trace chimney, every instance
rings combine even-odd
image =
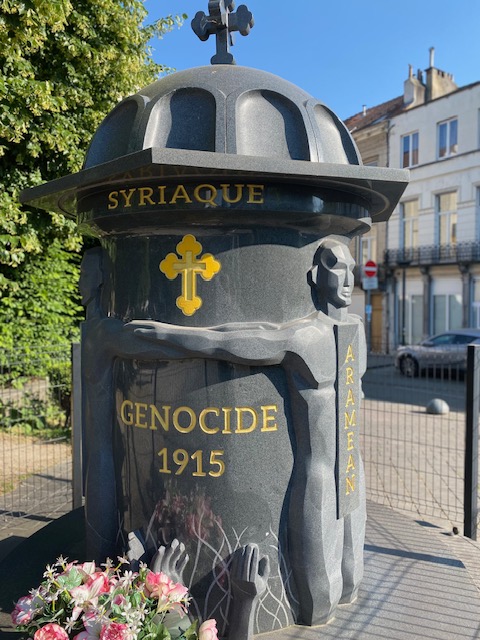
[[[426,72],[426,86],[425,103],[451,93],[457,89],[458,87],[454,81],[453,75],[443,71],[434,67],[434,60],[435,48],[431,46],[429,50],[430,56],[429,61],[430,65]]]
[[[403,100],[405,108],[409,108],[425,103],[425,87],[422,82],[420,73],[415,77],[413,73],[413,69],[412,65],[409,65],[409,72],[407,80],[404,83],[404,91]]]

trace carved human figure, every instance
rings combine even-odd
[[[336,461],[336,402],[337,348],[335,340],[335,326],[358,321],[345,310],[351,299],[353,261],[344,242],[336,238],[322,241],[316,254],[309,279],[317,312],[284,325],[268,323],[236,323],[210,328],[183,327],[152,321],[137,320],[126,324],[102,314],[100,305],[94,302],[100,294],[87,296],[92,313],[87,306],[83,345],[85,385],[86,425],[90,451],[87,458],[86,509],[89,542],[97,558],[114,553],[118,528],[112,444],[114,390],[113,385],[113,360],[116,356],[154,360],[177,360],[196,357],[257,366],[280,365],[284,369],[288,383],[292,413],[292,425],[296,441],[286,526],[289,552],[299,603],[298,622],[302,624],[320,624],[331,618],[340,599],[345,602],[354,599],[361,575],[363,544],[362,532],[364,512],[341,518],[337,517],[335,465]]]
[[[314,289],[316,306],[328,316],[336,320],[345,321],[348,313],[347,308],[351,303],[354,284],[354,278],[353,271],[355,262],[346,244],[337,238],[327,238],[320,243],[313,260],[313,266],[309,275],[309,280]]]
[[[314,262],[309,279],[314,290],[319,308],[331,318],[340,323],[357,324],[360,364],[359,369],[360,379],[366,369],[366,345],[362,321],[359,316],[348,314],[348,307],[351,303],[354,281],[353,271],[355,262],[346,244],[337,238],[328,238],[321,242],[314,258]],[[363,553],[365,533],[366,509],[364,471],[362,461],[359,457],[360,475],[358,486],[360,494],[359,506],[344,518],[344,538],[342,560],[342,569],[343,587],[340,603],[353,602],[357,596],[359,585],[363,576]]]

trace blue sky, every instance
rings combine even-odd
[[[460,87],[480,80],[480,0],[311,0],[307,2],[280,0],[245,0],[254,15],[255,25],[248,37],[237,36],[232,52],[238,64],[263,69],[289,80],[324,102],[343,119],[362,110],[362,105],[374,106],[402,94],[410,63],[415,70],[429,67],[429,47],[435,47],[435,66],[454,75],[455,80]],[[201,42],[191,30],[190,21],[198,10],[208,13],[208,0],[144,0],[151,20],[172,13],[187,13],[188,19],[183,27],[152,43],[155,60],[179,70],[208,64],[215,51],[215,43],[212,37],[206,42]]]

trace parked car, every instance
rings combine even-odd
[[[423,369],[443,369],[448,368],[457,370],[462,373],[466,372],[467,352],[467,345],[480,343],[480,329],[460,329],[449,331],[430,337],[416,345],[401,346],[397,350],[395,364],[402,374],[408,377],[417,377]]]

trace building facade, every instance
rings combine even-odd
[[[379,289],[372,294],[371,344],[372,350],[392,351],[400,344],[414,343],[429,335],[461,327],[480,327],[480,82],[458,88],[452,76],[434,67],[431,49],[430,65],[424,74],[419,71],[415,77],[411,68],[400,97],[356,115],[346,121],[366,164],[377,162],[386,166],[410,169],[410,183],[389,222],[367,234],[357,248],[357,261],[363,264],[367,258],[377,260],[380,266]]]

